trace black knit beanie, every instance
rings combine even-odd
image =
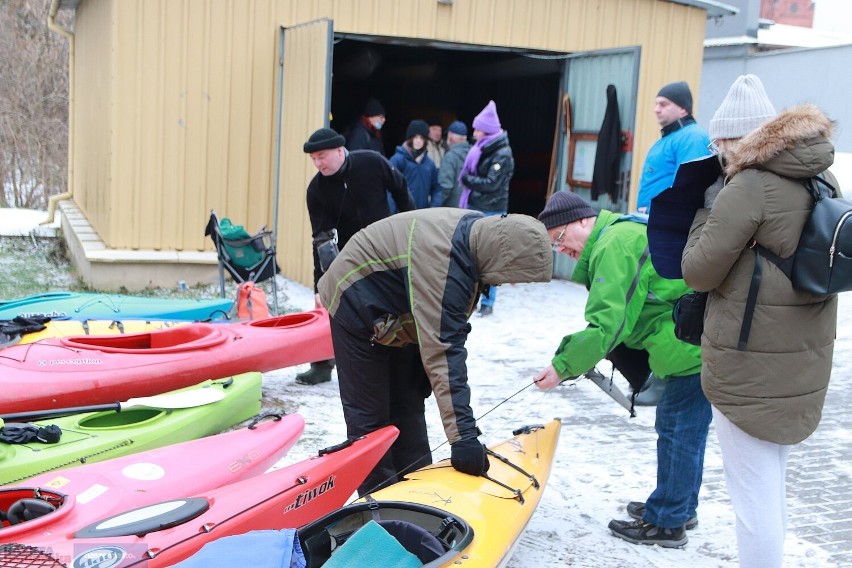
[[[370,98],[366,103],[363,111],[363,115],[369,117],[383,115],[385,114],[385,110],[379,101],[374,98]]]
[[[539,214],[538,218],[545,226],[548,229],[568,224],[585,218],[596,217],[598,214],[585,200],[575,193],[568,191],[560,191],[553,194],[547,203],[543,211]]]
[[[688,84],[683,81],[668,84],[661,88],[657,95],[659,97],[664,97],[685,110],[690,114],[692,113],[693,101],[692,95]]]
[[[417,119],[419,120],[412,120],[409,124],[407,128],[405,136],[406,140],[410,139],[416,135],[420,135],[427,139],[429,132],[429,125],[425,121]]]
[[[332,129],[328,128],[320,128],[313,133],[303,147],[304,153],[310,153],[322,150],[337,148],[345,145],[345,138]]]

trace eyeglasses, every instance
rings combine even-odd
[[[707,148],[710,153],[714,155],[718,155],[719,153],[719,149],[717,145],[716,141],[714,138],[707,146]]]
[[[567,227],[568,226],[565,226],[551,245],[553,252],[559,252],[558,249],[559,245],[560,245],[566,231]]]

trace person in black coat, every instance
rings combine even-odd
[[[416,208],[405,178],[381,155],[372,151],[350,151],[344,148],[345,139],[334,130],[327,128],[321,128],[313,133],[302,149],[309,155],[318,172],[311,181],[307,189],[306,201],[314,239],[335,229],[338,249],[343,249],[351,237],[361,229],[374,222],[391,215],[387,197],[389,192],[399,211],[409,211]],[[312,385],[330,381],[334,360],[311,363],[311,369],[296,376],[297,383]],[[313,251],[315,293],[316,285],[323,273],[316,247]]]
[[[385,156],[385,151],[381,136],[381,130],[385,122],[385,112],[384,108],[378,100],[371,98],[366,103],[364,110],[360,119],[353,124],[347,133],[345,145],[348,150],[373,150]]]

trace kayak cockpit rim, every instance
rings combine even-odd
[[[454,514],[431,506],[401,501],[376,501],[367,496],[368,501],[348,505],[298,529],[298,537],[309,568],[320,566],[358,530],[370,521],[375,521],[400,543],[409,552],[418,557],[425,567],[437,567],[453,560],[474,540],[474,530],[465,520]]]

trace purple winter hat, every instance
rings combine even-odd
[[[499,132],[502,128],[499,118],[497,114],[495,101],[491,100],[485,107],[473,120],[473,128],[481,131],[487,134],[493,134]]]

